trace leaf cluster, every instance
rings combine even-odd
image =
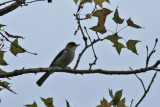
[[[131,40],[133,39],[126,40],[121,36],[119,36],[119,32],[126,28],[127,27],[138,28],[136,29],[142,28],[142,27],[134,23],[131,18],[130,18],[126,20],[120,17],[118,10],[118,7],[117,7],[113,15],[113,18],[112,18],[116,25],[117,26],[115,32],[114,32],[110,30],[108,30],[112,32],[113,33],[108,35],[104,38],[107,40],[111,41],[113,43],[113,47],[115,48],[118,53],[119,54],[120,54],[122,49],[125,48],[138,55],[137,49],[136,48],[136,44],[141,41],[139,40]],[[98,19],[97,25],[90,28],[93,31],[97,33],[95,34],[99,33],[104,35],[107,31],[106,26],[106,20],[108,16],[112,13],[112,10],[111,10],[107,8],[105,8],[101,5],[100,4],[104,2],[104,0],[100,1],[102,0],[96,1],[98,0],[94,0],[95,5],[98,5],[99,4],[100,9],[95,8],[91,14],[89,14],[93,16],[91,17],[97,17]],[[89,2],[90,3],[94,2],[91,0],[82,0],[80,5],[84,4]],[[125,26],[118,31],[118,25],[120,24],[125,25]],[[118,40],[124,40],[125,44],[125,45],[121,42]],[[80,16],[79,15],[79,19],[76,20],[81,20]],[[86,19],[90,19],[88,18],[86,17]],[[124,23],[125,22],[127,23]]]
[[[127,107],[125,103],[125,98],[122,98],[122,90],[117,90],[119,91],[115,92],[114,96],[112,90],[109,89],[109,94],[112,99],[112,101],[108,102],[104,97],[103,100],[101,100],[99,105],[95,107]],[[40,97],[43,102],[44,103],[46,107],[54,107],[53,102],[53,98],[49,98],[51,97],[45,99],[45,98]],[[31,104],[27,104],[23,106],[27,107],[38,107],[36,102],[35,101]],[[66,100],[66,107],[71,107],[69,102]]]
[[[9,33],[3,29],[2,28],[7,25],[0,24],[0,36],[1,34],[0,40],[1,44],[0,42],[0,65],[8,65],[4,59],[4,54],[6,51],[6,48],[8,46],[5,46],[7,43],[10,44],[9,50],[7,50],[8,51],[10,51],[13,55],[17,56],[18,53],[23,53],[27,51],[21,47],[18,42],[18,39],[25,39],[21,36],[13,35]],[[9,40],[11,39],[9,38],[14,39],[13,41]]]

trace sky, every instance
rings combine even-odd
[[[63,49],[68,42],[73,41],[81,45],[77,48],[74,60],[69,66],[73,68],[76,62],[78,55],[84,47],[84,44],[81,33],[79,31],[75,37],[74,32],[77,28],[77,23],[73,15],[76,11],[77,7],[72,0],[65,1],[55,0],[50,5],[46,2],[39,2],[33,3],[27,6],[20,7],[14,11],[1,17],[0,22],[1,24],[5,24],[8,26],[4,29],[12,34],[23,36],[25,39],[19,41],[20,45],[28,51],[37,53],[37,56],[26,53],[17,55],[15,58],[9,51],[5,55],[5,59],[9,65],[0,67],[9,72],[10,72],[16,69],[29,68],[48,67],[54,58],[61,49]],[[109,101],[112,99],[109,96],[108,89],[112,89],[114,92],[123,89],[123,97],[126,97],[126,105],[130,106],[131,100],[134,99],[133,106],[137,103],[143,94],[143,88],[140,82],[135,75],[113,75],[93,74],[79,75],[63,73],[55,73],[46,80],[42,87],[37,87],[36,82],[44,73],[39,73],[37,74],[27,74],[14,77],[9,81],[12,89],[19,94],[16,95],[6,90],[1,91],[0,96],[1,100],[0,107],[22,107],[26,104],[32,104],[35,100],[39,107],[45,107],[45,106],[39,97],[47,98],[48,97],[53,97],[55,107],[65,107],[66,105],[65,100],[67,99],[70,103],[71,107],[94,107],[100,104],[100,100],[104,97]],[[138,55],[137,55],[126,49],[122,50],[120,56],[112,46],[113,44],[106,40],[95,45],[94,46],[98,58],[97,63],[93,68],[94,69],[99,68],[107,70],[129,70],[129,67],[136,69],[145,67],[146,53],[146,45],[148,45],[150,51],[154,45],[155,38],[160,38],[159,34],[160,15],[158,14],[160,2],[159,0],[150,1],[142,0],[141,1],[137,0],[132,1],[124,0],[110,0],[111,5],[105,3],[102,5],[114,11],[117,6],[121,17],[125,19],[132,17],[132,19],[136,24],[141,25],[143,29],[126,28],[118,34],[126,40],[131,39],[140,40],[141,42],[137,44]],[[140,107],[156,107],[159,105],[160,81],[159,72],[148,94],[139,106]],[[93,54],[91,49],[88,49],[83,56],[77,69],[88,69],[89,65],[88,64],[94,60]],[[153,71],[137,75],[143,80],[146,87],[148,86],[154,73]],[[107,17],[106,23],[107,29],[115,30],[116,26],[112,19],[113,13]],[[97,24],[97,18],[92,17],[92,19],[82,22],[82,25],[89,28]],[[152,57],[149,65],[153,65],[160,57],[160,51],[159,49],[160,43],[158,43],[156,52]],[[93,6],[94,5],[86,4],[81,12],[81,16],[83,17],[92,10]],[[96,36],[94,32],[88,29],[92,39]],[[109,34],[109,33],[99,36],[103,37]],[[119,28],[124,27],[121,24]]]

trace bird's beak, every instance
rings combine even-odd
[[[81,44],[76,44],[76,47],[80,45]]]

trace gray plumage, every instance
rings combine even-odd
[[[64,49],[58,53],[58,54],[55,58],[50,65],[50,67],[57,67],[55,66],[59,67],[63,67],[63,68],[68,66],[72,61],[74,59],[76,47],[79,45],[77,45],[73,42],[71,42],[67,44],[65,49]],[[38,86],[41,86],[44,82],[49,76],[51,73],[47,72],[36,82]]]

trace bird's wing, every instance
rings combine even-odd
[[[50,67],[54,65],[55,61],[63,54],[64,50],[65,49],[61,50],[55,58],[50,65]]]

